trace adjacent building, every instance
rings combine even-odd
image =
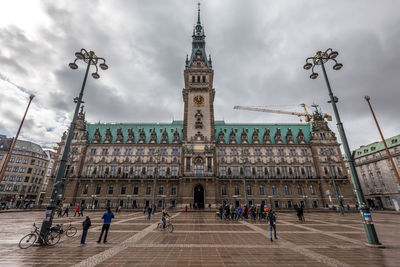
[[[184,116],[182,120],[169,123],[87,123],[83,109],[79,114],[71,148],[74,152],[70,157],[64,177],[68,177],[68,182],[65,188],[66,203],[92,205],[98,207],[114,206],[133,207],[143,207],[151,204],[154,192],[157,206],[182,206],[191,204],[200,208],[210,205],[214,207],[225,203],[244,204],[246,192],[249,204],[267,204],[277,208],[293,208],[295,204],[313,208],[338,205],[333,193],[332,179],[336,180],[345,205],[355,206],[355,199],[340,151],[340,146],[335,135],[330,129],[319,110],[314,110],[314,118],[311,123],[281,124],[261,123],[257,124],[241,123],[230,123],[214,120],[214,100],[217,92],[214,88],[214,72],[211,58],[206,56],[204,29],[198,13],[198,22],[193,29],[191,55],[186,57],[184,73],[184,87],[182,91]],[[48,202],[66,140],[65,132],[58,147],[53,170],[46,195],[46,201]],[[329,150],[331,155],[329,163],[324,150]],[[332,178],[328,168],[332,169]]]
[[[394,209],[399,210],[400,202],[400,187],[391,163],[388,158],[383,142],[382,141],[362,146],[354,151],[354,155],[356,168],[364,194],[370,207],[380,209]],[[397,135],[385,140],[398,170],[400,170],[400,135]]]
[[[19,207],[26,203],[37,203],[37,201],[44,178],[48,160],[46,155],[40,145],[27,141],[17,140],[17,141],[7,166],[5,174],[0,184],[0,203],[11,203],[10,206]],[[0,138],[0,156],[3,163],[6,156],[9,151],[11,145],[12,139],[2,135]]]

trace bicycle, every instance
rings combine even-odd
[[[42,236],[44,235],[40,232],[38,227],[37,227],[34,222],[33,227],[35,228],[28,234],[21,238],[18,245],[21,249],[26,249],[30,247],[37,241],[38,237],[43,241],[45,245],[53,246],[59,242],[60,238],[60,236],[58,232],[51,231],[50,228],[47,234],[47,236]]]
[[[172,233],[174,229],[174,227],[172,223],[171,224],[171,219],[168,218],[166,221],[166,225],[164,229],[163,227],[163,223],[162,222],[158,223],[157,228],[160,231],[165,231],[163,230],[168,229],[168,232]]]
[[[61,223],[54,227],[54,229],[52,226],[52,230],[58,231],[61,236],[65,231],[65,233],[67,237],[71,237],[75,236],[77,232],[77,228],[73,226],[72,225],[72,221],[70,218],[70,222],[67,228],[64,231],[63,225],[64,227],[64,223]]]

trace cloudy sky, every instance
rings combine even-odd
[[[1,3],[0,15],[0,134],[15,135],[30,94],[36,94],[22,131],[21,138],[49,146],[56,144],[71,121],[74,109],[73,98],[78,95],[84,74],[84,65],[74,72],[67,66],[74,58],[74,52],[84,48],[95,51],[98,56],[105,57],[110,69],[100,73],[100,80],[88,79],[84,98],[87,121],[92,122],[166,122],[183,119],[182,87],[185,57],[191,50],[191,36],[197,13],[197,1],[180,0],[118,1],[64,1],[8,0]],[[335,71],[328,65],[328,73],[333,90],[339,98],[339,109],[352,149],[380,139],[363,95],[369,95],[385,136],[389,137],[400,133],[399,117],[400,109],[400,28],[400,1],[280,1],[202,0],[201,5],[201,18],[205,28],[207,45],[206,49],[212,56],[215,73],[214,86],[216,90],[215,119],[230,122],[252,123],[259,122],[271,123],[298,122],[298,117],[232,110],[233,105],[261,106],[301,112],[300,103],[318,103],[325,112],[333,115],[324,81],[321,76],[316,80],[309,79],[310,73],[302,68],[307,57],[314,55],[316,51],[331,47],[340,52],[338,59],[345,65],[341,71]],[[329,125],[336,131],[335,120]]]

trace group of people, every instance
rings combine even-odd
[[[104,233],[104,236],[103,243],[107,243],[107,238],[111,223],[112,219],[115,218],[114,213],[112,212],[110,207],[107,207],[107,211],[103,214],[102,219],[103,219],[103,223],[100,235],[98,240],[97,243],[101,243],[102,238]],[[83,222],[82,225],[83,233],[82,231],[81,241],[81,245],[85,245],[86,238],[88,231],[91,226],[91,221],[89,216],[86,216],[86,218]],[[167,217],[171,217],[166,209],[163,209],[161,215],[162,225],[164,229],[166,226],[166,219]],[[150,215],[152,212],[152,208],[150,205],[148,209]]]
[[[256,220],[266,220],[269,209],[267,206],[261,204],[256,206],[252,205],[249,207],[245,206],[247,205],[242,205],[237,207],[232,204],[228,205],[221,205],[218,210],[217,213],[220,219],[231,220],[246,219],[250,218],[255,221]]]
[[[69,206],[65,206],[64,208],[61,206],[59,206],[57,210],[57,217],[64,217],[64,216],[68,217],[69,213]],[[79,218],[79,216],[83,216],[82,217],[84,216],[83,211],[85,210],[85,206],[83,205],[77,205],[75,209],[74,218],[77,214]]]
[[[104,233],[104,236],[103,243],[107,243],[107,238],[112,219],[115,218],[114,213],[112,212],[110,207],[109,206],[103,216],[102,215],[103,223],[100,235],[98,240],[97,243],[100,243]],[[82,222],[82,226],[81,245],[85,245],[87,235],[88,231],[92,224],[89,216],[86,216],[86,219]]]

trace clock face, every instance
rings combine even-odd
[[[193,96],[193,104],[197,106],[203,106],[204,104],[204,96],[200,95],[197,95]]]

